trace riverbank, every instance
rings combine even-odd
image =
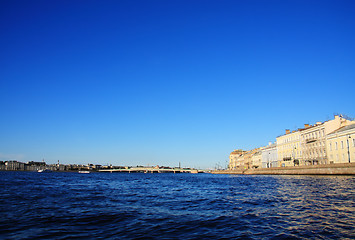
[[[258,175],[355,175],[355,163],[345,163],[343,164],[331,164],[323,165],[301,166],[288,167],[268,168],[255,169],[239,170],[222,170],[212,171],[213,174],[235,174]]]

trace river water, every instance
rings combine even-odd
[[[192,174],[96,173],[85,174],[60,172],[46,173],[23,172],[0,172],[0,239],[174,239],[351,239],[355,239],[355,177],[351,176],[256,176],[234,175]]]

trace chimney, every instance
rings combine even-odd
[[[287,135],[288,134],[290,133],[290,129],[287,129],[285,130]]]
[[[304,124],[304,128],[309,128],[311,126],[308,124]]]

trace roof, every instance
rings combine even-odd
[[[355,129],[355,124],[350,124],[352,125],[344,126],[330,133],[331,134],[336,133],[340,133],[348,130]]]
[[[241,154],[247,151],[241,150],[234,150],[234,151],[230,153],[230,155]]]

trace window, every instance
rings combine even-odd
[[[330,141],[329,146],[330,151],[332,151],[332,143]]]
[[[342,140],[341,143],[341,149],[344,149],[344,145]]]
[[[338,144],[339,143],[335,142],[335,150],[338,150]]]
[[[353,145],[355,148],[355,137],[353,140]]]

